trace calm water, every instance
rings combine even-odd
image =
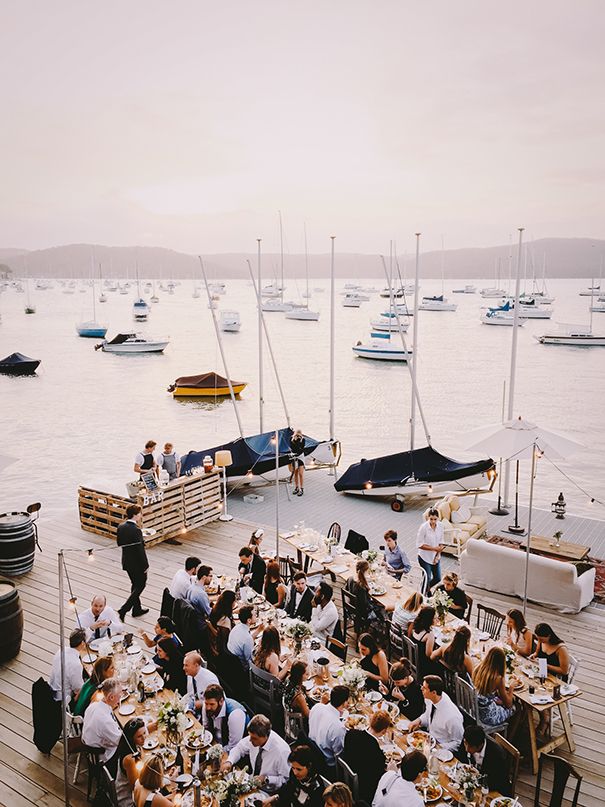
[[[11,289],[0,295],[0,357],[17,350],[42,361],[37,378],[0,378],[0,452],[21,458],[1,475],[0,512],[21,508],[40,499],[47,514],[75,506],[78,484],[112,479],[117,493],[132,476],[133,458],[146,440],[172,441],[180,453],[205,448],[239,436],[230,400],[214,405],[176,401],[165,389],[178,376],[223,369],[206,299],[192,297],[192,281],[182,281],[172,296],[161,292],[147,324],[134,325],[130,311],[137,289],[126,295],[108,292],[108,303],[96,306],[98,317],[110,324],[108,335],[137,329],[149,336],[170,336],[170,344],[163,355],[117,356],[93,351],[95,341],[77,337],[74,323],[92,317],[92,292],[64,294],[59,286],[47,291],[31,291],[37,314],[24,315],[25,296]],[[450,295],[459,307],[456,313],[421,312],[419,316],[419,386],[433,444],[440,452],[463,458],[465,431],[500,419],[503,380],[508,377],[512,328],[486,327],[479,322],[480,296]],[[586,447],[559,466],[594,496],[605,500],[604,454],[605,348],[590,349],[541,346],[532,338],[549,324],[531,319],[520,331],[515,412],[528,420],[568,433]],[[336,374],[336,436],[343,442],[343,464],[407,448],[409,436],[410,379],[406,367],[355,358],[350,345],[369,336],[369,320],[389,305],[374,294],[360,309],[343,309],[337,297]],[[328,438],[329,354],[329,280],[311,282],[326,289],[313,295],[311,305],[321,311],[320,323],[287,321],[282,314],[266,314],[273,345],[293,424],[319,439]],[[238,406],[246,434],[259,432],[257,330],[253,292],[247,281],[230,281],[219,306],[240,311],[243,326],[238,334],[223,334],[231,378],[250,382]],[[548,506],[562,489],[572,512],[602,518],[605,510],[574,489],[546,460],[541,460],[537,480],[537,505]],[[587,281],[551,281],[550,290],[555,297],[553,322],[587,322],[588,300],[577,295]],[[286,423],[269,360],[265,367],[265,431]],[[440,293],[440,281],[423,281],[423,294]],[[594,329],[605,330],[605,314],[594,314]],[[290,281],[285,298],[298,298],[297,282]],[[524,490],[528,483],[528,469],[522,469]],[[419,423],[417,445],[422,445],[422,428]],[[446,290],[465,281],[453,281]]]

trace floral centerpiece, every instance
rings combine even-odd
[[[453,601],[444,589],[439,589],[434,592],[434,594],[428,599],[427,604],[435,608],[439,621],[443,627],[445,624],[446,617],[453,603]]]
[[[349,690],[353,701],[357,702],[361,693],[365,686],[367,677],[365,671],[355,662],[343,665],[336,675],[339,679],[339,683],[347,687]]]
[[[158,711],[158,725],[164,730],[168,742],[176,746],[182,742],[183,734],[187,727],[188,723],[188,719],[184,711],[183,704],[179,699],[172,701],[167,701],[161,704]]]
[[[211,769],[216,772],[220,769],[220,765],[224,754],[224,750],[220,744],[215,744],[210,746],[206,752],[206,759],[209,764]]]
[[[510,675],[512,675],[514,671],[516,665],[517,659],[515,651],[508,645],[504,645],[502,648],[504,652],[505,656],[506,671]]]
[[[324,542],[329,555],[332,556],[334,547],[339,544],[339,540],[334,534],[329,534],[324,538]]]
[[[378,558],[378,551],[371,549],[361,551],[361,557],[368,562],[371,570],[375,572]]]
[[[452,781],[457,784],[466,801],[472,801],[475,795],[475,791],[481,786],[481,776],[477,769],[469,765],[459,765],[453,769],[449,775]]]
[[[258,778],[249,774],[247,768],[242,769],[235,769],[221,777],[217,777],[208,781],[205,785],[205,790],[209,796],[217,801],[219,805],[225,805],[225,807],[236,807],[239,805],[240,797],[249,793],[259,788],[259,783]]]
[[[302,649],[302,644],[304,640],[310,638],[312,635],[312,630],[309,624],[301,620],[293,619],[286,624],[284,631],[285,635],[293,640],[295,647],[295,651],[298,655]]]

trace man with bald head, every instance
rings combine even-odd
[[[213,684],[220,684],[216,675],[204,666],[204,661],[200,653],[196,651],[191,651],[184,656],[183,669],[187,678],[187,695],[190,696],[190,709],[200,716],[204,705],[203,695],[208,685]]]
[[[86,630],[86,637],[88,641],[122,633],[125,629],[116,611],[107,605],[106,598],[103,594],[98,594],[92,597],[90,608],[79,615],[80,626]]]

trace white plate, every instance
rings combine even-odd
[[[448,762],[453,759],[453,753],[447,749],[441,748],[433,752],[436,757],[442,762]]]
[[[157,739],[151,737],[146,740],[145,741],[143,747],[146,750],[151,750],[155,749],[158,745],[159,743]]]
[[[500,796],[493,799],[490,803],[490,807],[511,807],[515,804],[515,807],[522,807],[519,801],[513,798],[502,796]]]
[[[126,716],[133,714],[135,711],[135,707],[133,704],[125,703],[120,706],[119,710],[119,714]]]
[[[112,644],[117,644],[123,641],[124,638],[124,634],[117,634],[112,636],[110,640]]]
[[[383,697],[381,693],[375,690],[371,690],[365,694],[365,700],[371,703],[377,703],[383,699]]]
[[[294,532],[288,531],[289,532],[284,532],[280,533],[280,536],[285,539],[293,538],[295,535],[295,533]]]
[[[87,653],[82,656],[82,662],[86,664],[92,664],[97,658],[97,654],[95,653]]]
[[[348,567],[345,565],[338,564],[331,566],[331,567],[330,571],[337,574],[343,573],[347,571],[348,571]]]
[[[142,653],[141,648],[137,645],[131,645],[127,650],[127,654],[130,655],[136,655]]]
[[[308,691],[312,690],[315,686],[315,684],[314,680],[307,680],[303,681],[303,687]]]
[[[478,637],[479,641],[486,641],[490,639],[491,637],[489,633],[489,632],[484,631],[478,633]]]
[[[145,528],[142,530],[143,536],[148,537],[149,537],[156,534],[156,530],[152,528]]]
[[[92,650],[97,652],[99,648],[104,642],[108,642],[110,640],[107,638],[99,638],[93,640],[88,643],[88,647]]]
[[[156,671],[156,665],[151,662],[149,662],[146,664],[141,668],[141,672],[145,674],[149,674],[157,672]]]
[[[576,694],[578,691],[578,687],[572,684],[562,684],[561,687],[561,695],[566,696]]]
[[[184,787],[188,787],[193,781],[193,777],[190,773],[185,773],[178,776],[175,780],[176,783],[184,785]]]
[[[336,675],[342,668],[342,665],[338,664],[333,664],[329,665],[329,671],[332,675]]]
[[[379,587],[371,586],[369,590],[370,595],[373,596],[384,596],[386,593],[386,589],[382,587]]]
[[[400,718],[396,723],[396,728],[401,731],[404,732],[404,731],[408,731],[409,727],[411,721],[405,718]]]

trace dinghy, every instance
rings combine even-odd
[[[214,372],[208,372],[203,374],[191,376],[185,376],[177,378],[167,391],[172,393],[174,397],[221,397],[230,395],[229,384],[227,379]],[[233,390],[236,395],[242,392],[247,385],[247,382],[243,382],[231,381]]]
[[[16,352],[0,360],[0,373],[7,375],[19,376],[35,374],[36,370],[40,364],[40,360],[35,360],[20,353]]]

